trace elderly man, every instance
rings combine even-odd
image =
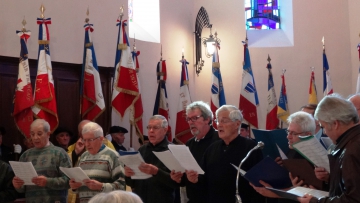
[[[125,166],[126,184],[132,187],[134,191],[134,193],[138,194],[145,203],[170,203],[174,202],[174,189],[179,186],[176,182],[171,179],[169,169],[154,155],[153,151],[158,152],[164,151],[168,150],[168,145],[170,144],[166,138],[166,133],[168,129],[168,122],[164,116],[159,115],[155,115],[150,118],[147,128],[148,130],[149,143],[145,144],[138,149],[145,162],[139,166],[139,170],[147,174],[152,175],[150,178],[142,180],[136,180],[131,178],[134,174],[133,170]]]
[[[122,150],[123,151],[127,151],[125,147],[123,145],[125,138],[125,134],[128,133],[128,130],[120,126],[112,126],[110,129],[109,133],[111,134],[112,140],[111,142],[115,148],[116,151]]]
[[[15,188],[19,192],[25,192],[26,202],[32,203],[55,202],[67,203],[67,190],[69,187],[69,179],[60,171],[59,167],[64,167],[68,168],[71,167],[70,159],[63,149],[55,146],[49,142],[50,134],[50,126],[48,122],[42,119],[37,119],[30,125],[30,133],[34,148],[29,149],[22,154],[19,161],[22,162],[32,162],[33,165],[36,171],[39,176],[33,178],[32,181],[35,185],[24,185],[24,181],[15,175],[12,182]]]
[[[121,162],[118,160],[119,156],[115,151],[105,146],[103,143],[104,136],[103,135],[103,129],[96,123],[92,122],[88,122],[83,128],[82,133],[82,140],[85,145],[87,151],[82,154],[79,160],[78,165],[88,176],[91,179],[87,180],[84,180],[84,185],[80,182],[76,182],[72,178],[69,183],[72,190],[79,193],[80,202],[88,202],[92,197],[101,192],[109,192],[115,190],[125,190],[124,169]]]
[[[237,172],[231,164],[238,166],[247,153],[256,146],[255,142],[249,139],[239,136],[238,134],[243,117],[239,109],[231,105],[222,105],[216,112],[218,131],[219,136],[221,140],[215,142],[205,151],[202,167],[205,172],[204,176],[200,175],[199,178],[199,182],[203,183],[206,190],[207,203],[235,203],[236,185],[236,176]],[[240,195],[243,203],[256,203],[265,201],[263,197],[257,193],[255,191],[243,177],[240,177],[238,182]],[[242,166],[242,169],[246,171],[253,167],[257,163],[262,160],[262,154],[260,150],[255,150]],[[195,171],[187,172],[187,177],[189,181],[194,183],[198,182],[198,177]]]
[[[359,117],[356,109],[352,103],[336,94],[332,94],[332,95],[324,97],[320,102],[315,113],[315,117],[323,128],[325,133],[332,141],[336,145],[334,150],[328,155],[330,164],[329,191],[329,196],[318,199],[314,198],[310,195],[306,195],[302,198],[298,198],[300,202],[317,202],[322,203],[329,202],[360,202],[360,195],[359,191],[360,185],[360,177],[358,173],[360,170],[360,134]]]
[[[66,151],[68,150],[69,144],[73,136],[73,133],[69,130],[67,128],[61,127],[59,127],[54,131],[53,136],[54,145],[58,146],[62,148]]]
[[[186,144],[189,148],[191,152],[198,164],[202,164],[202,159],[206,150],[211,144],[219,139],[218,132],[212,127],[213,114],[211,110],[209,105],[204,102],[200,101],[196,101],[188,105],[186,109],[187,118],[186,119],[190,127],[191,133],[195,136],[188,140]],[[201,203],[206,201],[206,197],[205,192],[201,186],[197,183],[195,184],[188,181],[186,177],[180,172],[175,173],[174,170],[171,174],[171,178],[175,181],[180,183],[181,179],[181,186],[186,186],[186,193],[189,200],[188,203]]]
[[[290,148],[287,154],[287,159],[304,159],[303,156],[293,149],[292,145],[295,143],[300,141],[300,136],[311,136],[315,134],[316,126],[315,120],[312,115],[306,112],[302,111],[298,111],[290,115],[287,120],[288,123],[287,136],[289,147]],[[259,193],[267,197],[280,198],[279,196],[264,187],[256,187],[251,184],[254,189]],[[303,181],[298,179],[297,177],[292,177],[290,174],[290,178],[294,186],[298,186],[303,184]],[[291,200],[283,199],[279,199],[279,203],[288,203],[297,202]],[[274,160],[279,164],[282,165],[282,161],[280,157],[279,157]],[[267,187],[271,187],[270,185],[262,181],[260,183]]]
[[[241,124],[240,132],[240,136],[251,139],[250,134],[250,132],[249,125],[248,125],[244,123]]]

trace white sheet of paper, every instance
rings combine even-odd
[[[240,169],[240,174],[243,176],[246,174],[246,173],[247,172],[242,169]],[[237,170],[239,170],[238,166],[233,165],[235,164],[229,163]]]
[[[191,170],[195,171],[199,174],[204,174],[204,172],[199,165],[191,153],[188,147],[184,145],[168,145],[169,150],[171,151],[174,156],[178,161],[181,165],[181,166],[187,170]]]
[[[84,171],[79,167],[69,168],[59,167],[60,170],[67,176],[71,179],[75,179],[76,182],[81,182],[84,186],[84,180],[90,179]]]
[[[329,164],[328,153],[327,151],[315,137],[311,137],[313,138],[307,140],[298,142],[294,144],[293,145],[294,148],[298,150],[304,155],[305,155],[307,159],[318,167],[323,167],[329,172],[330,172],[330,168]]]
[[[140,171],[138,167],[139,167],[141,163],[145,163],[145,162],[139,152],[138,154],[128,155],[124,155],[119,157],[119,160],[123,163],[128,167],[132,169],[135,174],[136,175],[130,177],[133,179],[146,179],[152,177],[152,175],[146,174]]]
[[[276,144],[278,150],[281,158],[283,160],[288,159],[288,158],[278,145]]]
[[[185,168],[183,168],[176,158],[174,156],[169,150],[168,150],[161,152],[157,152],[153,151],[153,152],[159,159],[170,171],[174,170],[176,172],[180,172],[184,173],[185,172]]]
[[[35,184],[31,182],[32,178],[37,177],[38,175],[32,163],[30,162],[23,162],[9,161],[13,171],[14,171],[15,175],[24,181],[24,185],[35,185]]]
[[[305,194],[309,194],[317,198],[317,199],[322,197],[330,195],[329,194],[329,192],[313,189],[302,187],[296,187],[287,191],[289,193],[294,194],[300,197],[304,196]]]

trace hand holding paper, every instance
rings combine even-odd
[[[126,166],[127,167],[131,169],[133,175],[130,177],[133,179],[146,179],[152,177],[152,175],[147,174],[140,171],[139,166],[143,163],[145,162],[139,152],[125,152],[121,151],[120,154],[119,160],[125,164]]]
[[[32,181],[33,178],[38,176],[38,174],[36,172],[34,167],[31,162],[21,162],[11,161],[9,162],[16,176],[23,181],[24,181],[24,185],[35,185]]]
[[[71,179],[74,179],[75,182],[83,183],[81,184],[84,185],[84,180],[86,180],[90,179],[84,171],[79,167],[69,168],[59,167],[62,172]]]

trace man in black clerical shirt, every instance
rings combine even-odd
[[[117,151],[121,150],[123,151],[127,151],[125,147],[123,145],[125,138],[125,134],[128,133],[128,130],[122,127],[118,126],[112,126],[109,133],[111,134],[112,140],[113,141],[111,141],[114,146],[116,150]]]
[[[200,101],[196,101],[188,105],[186,109],[187,121],[190,127],[191,133],[195,136],[188,140],[186,144],[197,162],[201,165],[204,154],[206,150],[211,144],[219,139],[217,131],[213,128],[212,124],[213,118],[213,114],[211,110],[209,105],[204,102]],[[189,199],[188,203],[199,203],[206,202],[206,197],[204,189],[201,185],[197,183],[195,184],[188,181],[185,175],[180,172],[173,171],[171,174],[172,179],[177,182],[186,187],[186,192],[188,200]]]
[[[256,146],[255,142],[249,139],[242,137],[238,134],[243,118],[240,110],[236,107],[232,105],[223,105],[216,111],[218,134],[220,139],[208,147],[204,155],[202,166],[205,173],[204,175],[199,175],[194,171],[187,172],[187,178],[190,182],[202,184],[206,191],[206,202],[209,203],[235,203],[236,185],[236,179],[237,171],[231,164],[238,166],[250,150]],[[258,194],[249,184],[250,183],[241,176],[238,183],[239,187],[239,194],[243,203],[255,203],[264,202],[265,198]],[[260,150],[255,150],[245,162],[242,166],[243,170],[247,171],[260,161],[262,160],[262,154]]]

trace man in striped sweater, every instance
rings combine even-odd
[[[122,163],[118,159],[118,153],[104,145],[103,142],[104,137],[103,134],[103,129],[98,124],[93,122],[88,122],[84,127],[82,131],[82,140],[85,145],[87,151],[82,154],[79,160],[78,165],[87,174],[90,179],[84,181],[84,186],[82,182],[77,182],[73,179],[70,180],[69,183],[72,190],[79,193],[80,203],[88,202],[90,198],[101,192],[109,192],[115,190],[125,190],[124,168]]]

